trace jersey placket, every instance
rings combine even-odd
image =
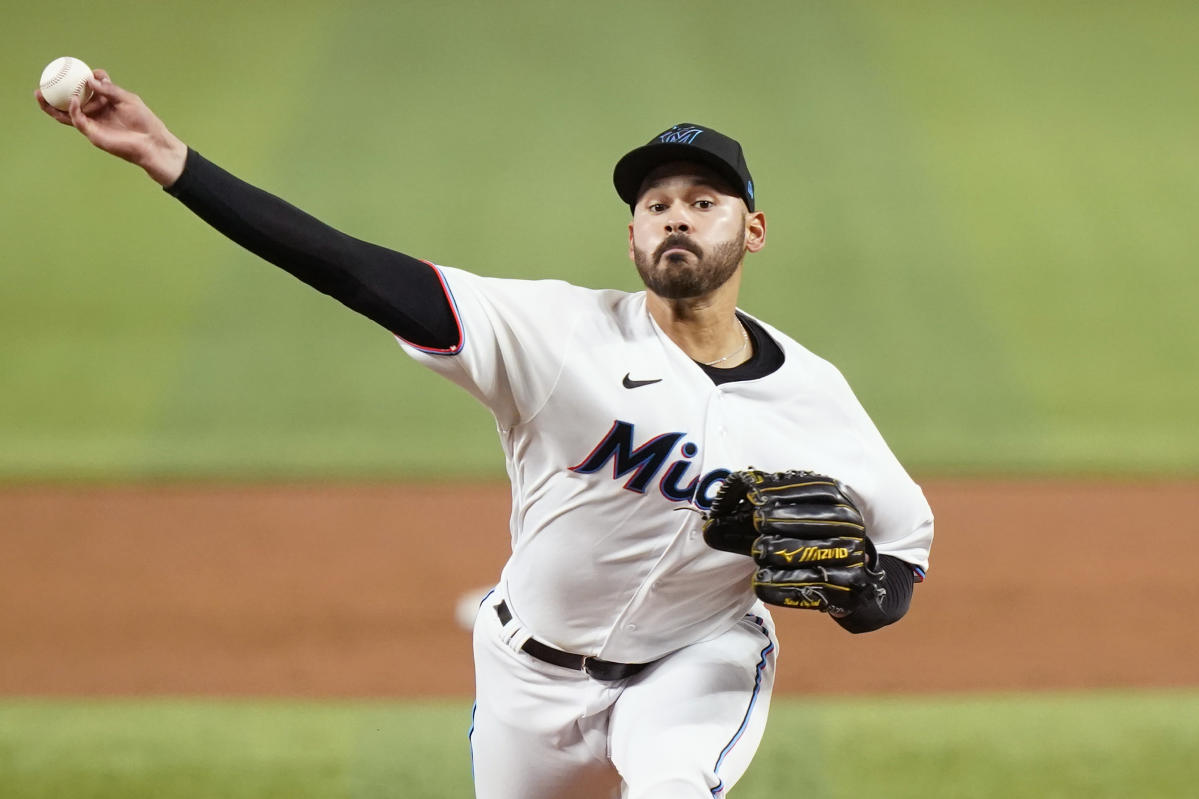
[[[646,626],[645,621],[665,599],[655,595],[659,588],[659,580],[692,559],[695,546],[706,547],[702,540],[702,525],[698,518],[700,511],[693,506],[690,510],[677,509],[680,515],[686,515],[663,551],[661,556],[637,588],[625,609],[615,621],[598,656],[605,657],[604,653],[636,645],[638,630],[654,628],[652,623]],[[728,434],[724,411],[727,404],[723,387],[710,385],[704,375],[708,397],[703,413],[703,436],[697,442],[700,457],[692,463],[688,472],[689,478],[695,478],[698,491],[701,477],[727,460]]]

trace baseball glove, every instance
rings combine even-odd
[[[751,582],[758,597],[769,604],[819,610],[837,617],[847,616],[867,603],[881,603],[886,592],[882,585],[884,574],[878,567],[878,555],[866,533],[863,518],[838,480],[808,471],[763,472],[751,469],[732,473],[721,486],[704,523],[704,540],[715,549],[751,556],[759,567]]]

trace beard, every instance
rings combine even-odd
[[[634,245],[634,261],[640,276],[647,289],[666,299],[687,299],[705,295],[720,287],[734,274],[744,255],[744,242],[738,238],[713,245],[709,254],[686,234],[672,233],[650,254]],[[695,264],[689,263],[686,254],[672,253],[659,268],[664,251],[677,248],[686,250],[695,256]]]

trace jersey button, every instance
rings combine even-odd
[[[637,625],[631,623],[625,626],[626,631],[633,632],[637,631]]]

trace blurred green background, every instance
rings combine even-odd
[[[387,333],[217,236],[143,175],[39,114],[31,96],[42,67],[60,54],[77,56],[139,94],[184,140],[223,166],[353,235],[442,263],[493,275],[566,278],[590,286],[640,287],[624,252],[627,215],[610,186],[611,167],[620,155],[674,122],[696,120],[742,140],[771,226],[768,247],[751,261],[741,307],[772,322],[841,367],[899,455],[914,473],[1199,474],[1198,270],[1199,142],[1192,62],[1199,47],[1199,5],[1188,2],[828,2],[692,3],[258,2],[5,4],[0,199],[0,479],[254,478],[503,475],[491,419],[472,399],[408,361]]]

